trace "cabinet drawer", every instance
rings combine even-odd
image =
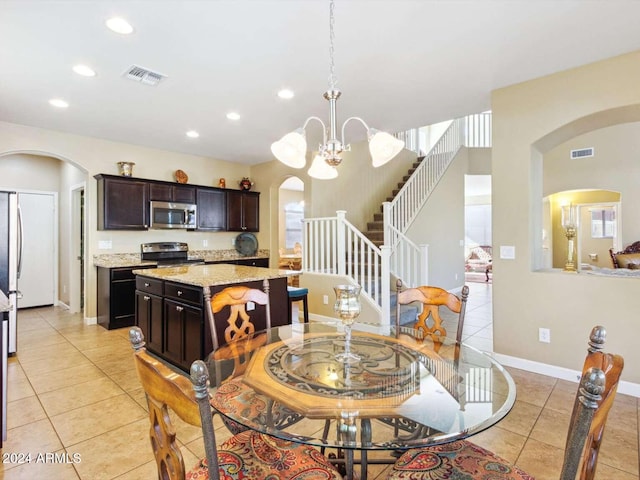
[[[152,279],[148,277],[144,277],[138,276],[136,279],[136,289],[140,291],[149,293],[161,296],[163,295],[163,280]]]
[[[203,294],[202,289],[197,287],[188,287],[182,284],[177,284],[169,282],[165,282],[165,298],[172,298],[184,302],[191,303],[198,306],[202,306]]]
[[[269,259],[267,258],[258,258],[256,259],[237,260],[236,262],[238,265],[242,265],[268,268],[269,264]]]
[[[134,280],[136,276],[132,273],[134,268],[112,268],[111,271],[111,281],[126,280]]]

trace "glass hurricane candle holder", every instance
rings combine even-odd
[[[360,313],[361,309],[359,296],[361,291],[361,287],[357,285],[336,285],[334,289],[336,296],[336,301],[334,306],[334,310],[340,318],[344,326],[345,332],[345,347],[344,352],[337,354],[335,358],[340,362],[348,364],[360,361],[360,357],[350,351],[351,341],[351,331],[352,325]]]

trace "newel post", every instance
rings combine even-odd
[[[381,251],[381,307],[382,311],[381,313],[382,317],[381,322],[382,325],[390,325],[390,308],[391,310],[390,301],[390,292],[391,294],[390,277],[391,276],[390,267],[391,247],[388,245],[383,245],[380,247]]]

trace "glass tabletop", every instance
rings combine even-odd
[[[226,418],[244,427],[300,443],[349,449],[386,450],[424,446],[452,441],[478,433],[502,419],[514,405],[516,391],[514,382],[508,372],[490,356],[470,346],[446,339],[442,343],[416,338],[417,332],[405,327],[396,333],[393,327],[379,327],[357,323],[353,327],[350,349],[361,358],[352,364],[342,362],[335,357],[345,349],[345,335],[340,321],[333,323],[294,324],[261,331],[229,344],[210,355],[207,360],[211,381],[212,406]]]

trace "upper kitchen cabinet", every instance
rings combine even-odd
[[[196,191],[197,202],[196,202],[198,211],[197,216],[197,230],[220,231],[225,231],[227,227],[227,200],[226,191],[222,189],[198,187]]]
[[[97,203],[98,207],[97,222],[99,230],[147,230],[149,223],[148,215],[149,193],[149,185],[147,181],[128,177],[99,174],[94,177],[97,181]]]
[[[149,190],[150,200],[155,201],[174,202],[192,204],[196,204],[196,187],[191,185],[172,184],[165,182],[149,182]]]
[[[259,193],[239,190],[227,190],[227,231],[255,232],[259,232]]]

